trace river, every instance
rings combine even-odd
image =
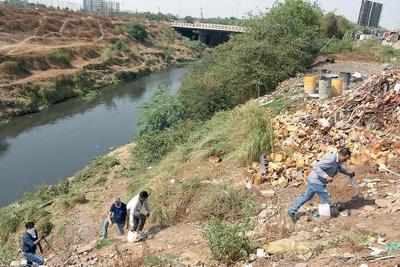
[[[127,143],[133,140],[137,130],[138,115],[143,104],[150,99],[154,92],[161,86],[168,88],[169,94],[176,94],[179,89],[184,76],[187,72],[188,68],[172,68],[166,71],[149,75],[132,82],[104,91],[101,95],[90,101],[79,99],[73,99],[56,105],[39,113],[16,118],[12,120],[7,124],[0,127],[0,207],[6,205],[19,198],[26,192],[32,191],[41,185],[49,185],[54,184],[66,177],[71,176],[86,165],[91,160],[98,156],[106,153],[111,149]]]

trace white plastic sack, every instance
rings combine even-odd
[[[397,94],[400,94],[400,83],[396,83],[394,90]]]
[[[127,240],[129,243],[132,243],[136,241],[136,236],[137,238],[136,232],[128,231]]]

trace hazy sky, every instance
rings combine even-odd
[[[136,11],[149,11],[156,12],[159,10],[164,13],[168,13],[177,14],[181,16],[186,16],[186,15],[199,17],[201,7],[205,17],[227,17],[232,16],[241,17],[250,11],[256,13],[272,6],[275,0],[120,0],[122,9]],[[318,0],[320,6],[327,11],[332,11],[336,10],[338,14],[344,15],[353,21],[357,20],[361,0]],[[384,5],[381,21],[382,26],[390,28],[400,28],[400,0],[380,0]]]

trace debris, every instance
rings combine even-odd
[[[275,191],[273,190],[264,190],[260,191],[261,194],[266,197],[273,197],[275,195]]]
[[[97,241],[94,241],[86,245],[78,247],[77,248],[76,250],[77,254],[83,254],[89,252],[95,248],[96,242]]]
[[[397,173],[389,169],[383,164],[379,164],[379,170],[381,171],[385,171],[390,173],[396,176],[400,177],[400,173]]]
[[[385,245],[385,246],[388,251],[395,251],[400,250],[400,242],[390,242]]]
[[[399,173],[386,167],[387,162],[400,154],[400,139],[396,138],[400,124],[400,95],[395,92],[394,88],[400,78],[400,70],[389,70],[380,75],[373,75],[366,80],[357,88],[343,95],[324,102],[312,99],[308,99],[305,105],[305,109],[292,113],[283,113],[274,118],[273,127],[276,134],[274,152],[270,156],[270,160],[268,168],[268,180],[275,187],[284,187],[305,182],[308,175],[313,166],[314,161],[327,152],[332,152],[343,146],[350,147],[353,153],[351,164],[362,165],[374,163],[380,164],[381,169],[400,177]],[[369,195],[377,195],[376,186],[368,183]],[[292,86],[290,82],[280,85],[279,90],[289,90],[283,86]],[[363,78],[361,74],[354,73],[353,77]]]
[[[263,248],[259,248],[256,250],[256,254],[257,258],[265,258],[266,256],[265,250]]]
[[[212,163],[216,164],[221,162],[223,160],[219,157],[215,156],[210,156],[208,159],[210,163]]]
[[[378,207],[383,208],[387,208],[391,206],[391,201],[384,199],[377,199],[376,201],[375,199],[375,203]]]
[[[291,252],[294,252],[300,254],[306,254],[313,251],[318,245],[318,242],[304,241],[298,241],[293,239],[287,238],[288,239],[283,239],[271,242],[264,247],[266,251],[270,254],[283,254]]]

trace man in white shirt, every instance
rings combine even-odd
[[[149,195],[147,191],[142,191],[128,202],[127,206],[127,210],[129,215],[129,224],[131,228],[131,231],[135,233],[136,240],[141,238],[141,231],[142,231],[145,224],[146,220],[150,215],[150,211],[148,203],[148,199]]]

